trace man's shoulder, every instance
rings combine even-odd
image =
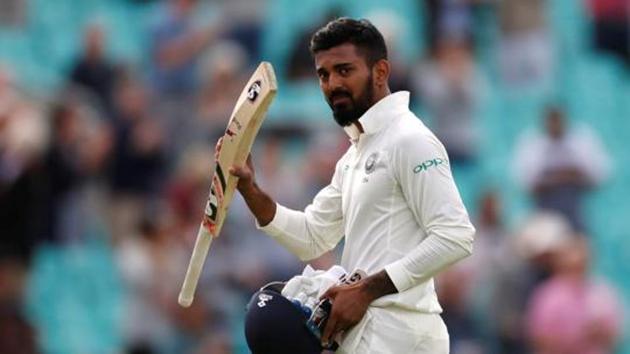
[[[394,122],[390,128],[389,133],[400,136],[412,135],[425,134],[430,134],[431,132],[429,128],[424,124],[421,118],[411,111],[407,111],[399,116]]]
[[[393,149],[402,148],[404,149],[412,147],[416,147],[428,144],[429,145],[441,144],[438,139],[428,127],[424,124],[420,118],[410,111],[402,116],[392,125],[388,131],[390,145]]]

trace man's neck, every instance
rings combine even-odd
[[[391,94],[391,92],[388,86],[386,86],[381,89],[376,91],[374,95],[374,100],[373,104],[375,104],[387,96]]]

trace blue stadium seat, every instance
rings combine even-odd
[[[547,0],[548,18],[554,39],[554,41],[564,60],[569,60],[585,53],[588,49],[591,29],[585,6],[585,1]]]
[[[316,124],[329,122],[332,118],[330,110],[325,101],[318,85],[314,80],[307,80],[307,81],[291,83],[284,83],[280,85],[282,93],[278,95],[274,103],[270,108],[269,115],[269,120],[277,123],[286,122],[293,122],[297,119],[304,122],[311,122]]]
[[[122,340],[120,328],[120,321],[122,314],[122,287],[109,247],[100,243],[93,243],[83,246],[46,246],[39,249],[35,256],[27,289],[27,313],[40,332],[40,345],[44,353],[108,353],[120,351],[122,347]]]

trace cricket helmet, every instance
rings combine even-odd
[[[320,354],[323,349],[318,339],[306,326],[308,316],[299,306],[283,296],[276,286],[266,286],[254,294],[247,306],[247,311],[245,321],[245,334],[248,346],[253,354]]]

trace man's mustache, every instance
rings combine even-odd
[[[340,90],[336,90],[338,91],[333,91],[329,96],[329,101],[332,102],[337,98],[345,97],[351,99],[352,99],[352,97],[350,93],[346,91]]]

